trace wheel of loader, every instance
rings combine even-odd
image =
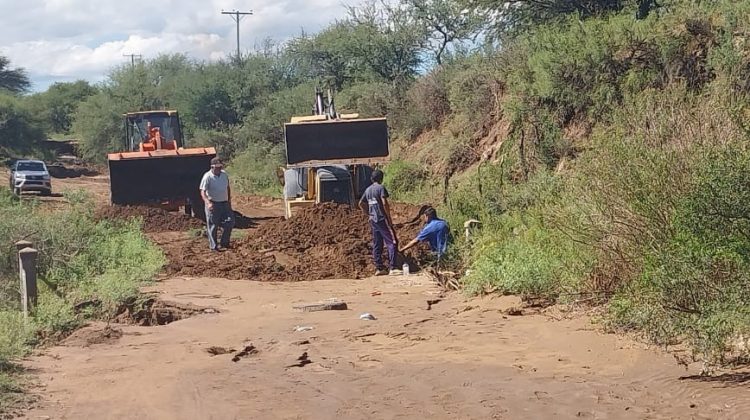
[[[188,199],[188,203],[185,207],[185,211],[189,216],[192,212],[192,216],[202,221],[206,222],[205,207],[203,201],[199,194]]]

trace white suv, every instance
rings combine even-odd
[[[37,160],[17,160],[11,168],[10,181],[9,180],[10,187],[14,194],[19,195],[23,192],[28,191],[37,191],[44,195],[51,195],[52,189],[50,175],[44,162]]]

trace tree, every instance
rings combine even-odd
[[[96,162],[104,162],[107,153],[124,149],[124,135],[122,115],[128,109],[118,102],[106,88],[98,93],[87,98],[77,109],[73,125],[73,130],[79,137],[81,141],[80,146],[84,159]]]
[[[304,35],[293,40],[289,45],[289,52],[294,57],[302,73],[306,74],[308,80],[319,81],[337,90],[359,82],[376,82],[387,81],[397,86],[414,78],[422,61],[420,56],[425,40],[425,32],[404,10],[370,2],[362,6],[349,8],[349,15],[346,19],[336,22],[321,32],[312,37]]]
[[[422,25],[427,34],[428,46],[433,52],[435,60],[438,65],[442,64],[444,54],[451,44],[466,41],[474,41],[483,29],[487,18],[487,13],[484,9],[467,7],[454,0],[402,0],[402,2],[418,24]]]
[[[428,36],[423,26],[411,16],[403,5],[393,5],[386,1],[370,0],[358,7],[350,7],[347,21],[355,30],[355,35],[352,40],[352,53],[362,58],[368,69],[379,77],[379,81],[389,81],[396,85],[402,84],[413,79],[423,62],[422,57],[422,51]]]
[[[0,153],[5,154],[27,153],[33,150],[35,146],[45,139],[45,135],[40,123],[35,119],[32,113],[22,107],[18,97],[0,93]]]
[[[56,83],[50,86],[48,90],[44,92],[32,95],[28,98],[29,106],[44,122],[48,131],[52,133],[69,134],[72,124],[73,117],[78,106],[82,102],[88,97],[96,93],[97,89],[85,81],[81,80],[71,83]]]
[[[359,73],[356,68],[358,66],[357,57],[353,57],[350,53],[353,31],[352,26],[344,22],[338,22],[314,36],[303,34],[289,42],[288,51],[293,57],[297,66],[307,79],[318,81],[339,91],[346,84],[352,81]]]
[[[558,21],[570,14],[576,14],[583,19],[608,13],[621,11],[626,5],[639,3],[645,0],[506,0],[502,1],[494,0],[462,0],[463,6],[484,14],[489,17],[492,37],[500,39],[508,35],[512,36],[536,25],[545,24]]]
[[[25,70],[19,68],[13,69],[9,68],[10,63],[9,59],[3,56],[0,56],[0,90],[6,90],[13,93],[21,93],[27,90],[30,86],[30,82],[26,74]]]

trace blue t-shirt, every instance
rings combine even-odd
[[[380,203],[383,198],[388,198],[389,196],[388,191],[380,184],[374,183],[365,190],[360,202],[365,201],[368,203],[369,215],[369,219],[373,222],[377,223],[385,219],[384,211],[381,207]]]
[[[443,219],[435,218],[426,223],[416,238],[419,241],[427,241],[432,251],[441,256],[446,252],[449,234],[449,229],[448,225]]]

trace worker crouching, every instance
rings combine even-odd
[[[431,250],[439,262],[447,251],[448,243],[450,235],[450,231],[447,222],[442,219],[438,218],[436,210],[432,207],[428,207],[421,212],[421,216],[426,224],[415,238],[398,251],[402,253],[415,245],[419,242],[423,241],[428,243]]]

